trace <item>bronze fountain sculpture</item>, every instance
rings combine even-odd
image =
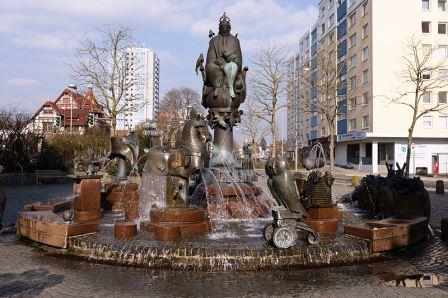
[[[168,206],[186,207],[187,199],[187,188],[190,177],[208,165],[209,157],[207,149],[207,143],[211,141],[211,135],[208,130],[206,121],[204,117],[194,109],[190,108],[188,119],[183,128],[182,135],[181,148],[176,150],[160,146],[151,148],[145,151],[147,155],[147,159],[143,171],[144,172],[173,178],[168,180],[166,201]]]
[[[269,178],[267,182],[270,191],[278,203],[277,207],[272,208],[272,212],[273,222],[266,225],[263,232],[265,240],[269,242],[278,248],[287,248],[293,245],[295,242],[297,232],[301,230],[307,232],[307,239],[310,244],[315,244],[319,242],[319,233],[303,222],[301,218],[309,216],[300,202],[300,195],[289,169],[288,163],[284,158],[277,156],[268,160],[265,165],[265,171]]]
[[[238,110],[239,106],[243,103],[246,97],[246,77],[247,67],[242,68],[242,54],[239,39],[230,33],[231,29],[230,19],[224,13],[219,22],[219,31],[217,36],[210,30],[209,36],[210,40],[205,63],[205,68],[203,65],[204,59],[201,53],[196,64],[196,71],[200,70],[204,82],[202,96],[202,105],[209,110],[208,120],[211,127],[214,131],[214,154],[216,158],[212,158],[212,162],[211,166],[218,165],[224,162],[223,159],[227,159],[233,152],[233,127],[238,123],[243,112]]]
[[[200,71],[203,81],[202,104],[209,112],[207,117],[208,123],[214,132],[213,145],[209,166],[210,173],[212,173],[213,186],[203,191],[204,195],[199,199],[194,198],[194,204],[217,210],[228,209],[222,212],[233,218],[243,217],[248,215],[239,211],[243,205],[251,205],[251,217],[264,217],[270,213],[264,203],[260,203],[259,198],[262,193],[261,188],[252,183],[258,179],[256,173],[251,169],[240,165],[234,157],[233,138],[233,129],[240,122],[243,111],[239,110],[240,105],[246,100],[246,73],[249,69],[243,66],[242,54],[239,39],[231,33],[230,20],[224,12],[219,21],[219,31],[217,36],[210,30],[209,34],[210,40],[205,62],[204,55],[200,54],[196,64],[196,72]],[[217,203],[220,199],[230,203]],[[211,201],[203,198],[218,198]],[[245,203],[242,198],[249,198]]]
[[[104,164],[114,159],[119,159],[117,178],[121,180],[126,180],[127,176],[128,176],[126,168],[126,160],[130,163],[131,167],[131,171],[129,174],[133,172],[138,171],[137,165],[139,152],[139,141],[137,135],[133,132],[132,132],[120,139],[116,137],[111,137],[111,150],[108,155],[105,159]]]

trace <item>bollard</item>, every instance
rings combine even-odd
[[[444,184],[443,180],[437,180],[436,183],[436,192],[434,193],[439,194],[444,194]]]
[[[359,183],[360,177],[358,176],[352,176],[351,182],[351,186],[354,187],[356,187]]]
[[[442,241],[447,241],[448,239],[448,218],[444,218],[442,219],[441,220],[441,237]]]

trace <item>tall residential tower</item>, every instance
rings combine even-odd
[[[133,86],[126,91],[126,97],[132,97],[136,99],[126,104],[136,107],[134,111],[130,111],[119,115],[117,121],[117,130],[133,130],[137,125],[157,119],[156,118],[159,107],[159,59],[153,50],[146,47],[133,46],[126,49],[126,58],[129,63],[130,72],[127,78],[134,81]]]

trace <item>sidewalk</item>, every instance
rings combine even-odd
[[[354,169],[347,169],[335,166],[335,171],[334,176],[337,182],[351,183],[352,177],[355,176],[359,176],[361,178],[371,173],[364,172]],[[445,187],[448,187],[448,177],[440,176],[429,177],[427,176],[418,176],[424,183],[426,187],[431,188],[435,188],[437,180],[443,180]],[[304,168],[298,170],[301,173],[306,174],[307,172]],[[329,171],[329,166],[325,166],[321,171]],[[381,174],[382,176],[386,176],[386,174]]]

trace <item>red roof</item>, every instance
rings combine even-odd
[[[102,106],[98,104],[91,88],[88,88],[85,96],[77,92],[72,91],[66,88],[61,93],[54,102],[50,101],[46,101],[38,110],[34,115],[33,118],[34,119],[44,107],[50,107],[54,109],[57,115],[61,116],[61,126],[68,126],[71,124],[77,126],[82,126],[87,125],[88,117],[89,113],[102,114]],[[59,101],[64,95],[72,93],[73,99],[73,108],[64,109],[57,105]],[[70,120],[72,117],[72,121]]]

